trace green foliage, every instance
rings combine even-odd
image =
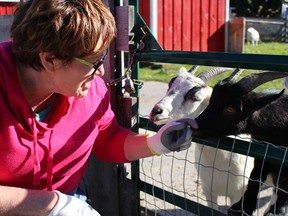
[[[238,17],[252,17],[271,18],[277,17],[281,14],[282,0],[234,0],[230,0],[230,6],[236,8],[236,12]]]

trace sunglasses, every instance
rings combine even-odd
[[[94,68],[92,75],[93,77],[95,73],[104,62],[106,58],[108,53],[108,49],[106,49],[106,50],[102,57],[99,61],[96,62],[98,63],[93,64],[83,59],[76,57],[74,57],[75,60],[91,68]]]

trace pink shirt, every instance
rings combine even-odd
[[[111,110],[108,92],[104,82],[99,76],[95,78],[87,96],[80,98],[59,96],[52,109],[44,122],[38,122],[31,108],[26,101],[18,80],[13,55],[11,51],[11,42],[0,43],[0,162],[0,185],[14,186],[18,187],[43,190],[52,190],[56,189],[61,191],[67,193],[74,189],[79,183],[83,174],[87,167],[87,159],[91,153],[100,159],[109,162],[128,162],[124,153],[124,141],[127,135],[130,131],[118,126],[113,111]]]

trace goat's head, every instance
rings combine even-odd
[[[251,91],[262,84],[272,80],[282,78],[288,75],[288,73],[280,72],[267,72],[251,74],[243,78],[237,83],[236,79],[242,71],[240,70],[236,71],[231,76],[215,85],[207,108],[196,118],[199,128],[193,135],[200,137],[207,136],[221,137],[227,135],[234,135],[245,132],[247,120],[251,115],[280,97],[284,92],[284,89],[279,93],[273,93],[261,94]]]
[[[212,88],[207,85],[208,81],[215,76],[226,71],[231,70],[230,68],[215,68],[204,71],[197,77],[194,74],[198,67],[195,67],[188,71],[183,66],[179,70],[178,75],[170,80],[168,89],[165,96],[158,102],[154,106],[150,114],[150,120],[157,124],[162,124],[166,122],[171,119],[182,117],[190,117],[194,118],[197,116],[207,107],[212,90]]]

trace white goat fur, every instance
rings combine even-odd
[[[254,45],[258,45],[258,43],[260,39],[260,35],[258,31],[252,27],[249,27],[247,30],[247,41],[248,45],[250,42],[254,47]]]
[[[203,192],[206,197],[208,206],[217,210],[217,200],[219,196],[227,196],[230,200],[231,205],[240,200],[241,197],[245,191],[251,171],[254,165],[254,160],[253,158],[223,150],[195,143],[193,143],[195,146],[195,159],[198,165],[196,167],[199,176],[200,182]],[[164,111],[156,116],[152,116],[152,111],[149,117],[156,123],[163,123],[171,119],[182,117],[187,117],[196,118],[207,106],[213,89],[207,85],[199,78],[187,72],[186,68],[181,67],[177,77],[172,84],[165,95],[155,106],[159,107]],[[184,97],[189,90],[196,86],[203,87],[194,96],[195,101],[190,99],[185,101]]]

